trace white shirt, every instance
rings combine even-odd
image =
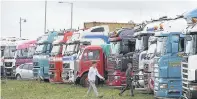
[[[90,67],[88,74],[88,80],[91,81],[95,81],[96,80],[96,76],[100,77],[98,78],[103,78],[98,72],[97,68]]]

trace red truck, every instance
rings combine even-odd
[[[73,31],[68,31],[64,30],[66,31],[61,31],[59,32],[57,37],[55,41],[53,42],[53,46],[49,60],[49,81],[55,83],[61,83],[62,81],[61,75],[63,67],[61,66],[63,65],[62,58],[62,54],[63,48],[67,45],[63,45],[63,43],[66,43],[71,37],[73,35]]]
[[[78,54],[77,59],[77,63],[78,67],[77,72],[77,76],[76,83],[78,83],[83,86],[87,86],[87,76],[89,68],[91,65],[92,61],[97,61],[97,68],[99,73],[107,79],[107,85],[114,86],[122,86],[125,82],[125,72],[127,68],[127,64],[130,63],[132,56],[132,52],[134,51],[135,43],[135,39],[132,39],[135,31],[132,29],[123,29],[118,32],[117,35],[110,39],[110,44],[107,44],[99,46],[95,46],[91,45],[86,47]],[[96,84],[102,83],[101,82],[98,78],[96,81]],[[121,60],[125,63],[120,63],[120,61]],[[116,59],[118,59],[118,62],[116,62]],[[113,45],[115,43],[118,45]],[[116,52],[116,56],[115,54]],[[109,59],[110,57],[110,61]]]

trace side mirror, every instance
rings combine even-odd
[[[191,41],[192,39],[192,37],[188,35],[184,38],[188,41]]]
[[[17,50],[12,50],[12,52],[15,52]]]
[[[141,40],[141,38],[142,37],[138,36],[138,40]]]

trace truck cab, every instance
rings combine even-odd
[[[105,69],[107,74],[107,85],[115,87],[120,87],[126,84],[126,77],[125,73],[127,68],[127,64],[131,64],[132,62],[132,58],[135,47],[135,40],[133,36],[134,32],[135,33],[134,29],[125,28],[121,28],[123,29],[120,29],[111,33],[110,36],[109,40],[110,42],[110,53],[107,58],[107,65]]]
[[[154,65],[154,58],[156,54],[156,49],[157,37],[153,36],[150,36],[148,41],[149,45],[148,43],[149,46],[147,51],[146,56],[145,55],[143,62],[144,60],[143,66],[144,64],[143,72],[144,84],[145,90],[149,93],[153,93],[154,89],[154,76],[153,71],[154,67],[153,69]]]
[[[49,56],[51,52],[52,48],[52,43],[55,39],[56,35],[57,37],[57,32],[55,31],[51,31],[46,34],[42,36],[41,37],[37,42],[36,47],[35,55],[33,57],[33,74],[35,79],[41,79],[39,80],[49,81],[49,77],[48,73],[49,69]]]
[[[35,51],[35,46],[36,48],[35,43],[36,45],[36,40],[31,40],[29,41],[28,41],[18,45],[16,49],[15,57],[16,61],[15,63],[16,67],[17,67],[22,64],[32,62],[33,58],[33,55]]]
[[[15,57],[16,58],[15,56],[17,45],[21,44],[26,41],[27,41],[27,39],[17,38],[8,38],[9,42],[5,48],[4,57],[4,62],[3,60],[4,64],[3,62],[4,65],[6,77],[11,78],[15,78],[15,71],[16,67],[15,63],[16,61]]]
[[[146,77],[148,77],[146,73],[145,75],[144,68],[145,70],[144,66],[146,62],[148,62],[149,61],[144,58],[149,57],[147,54],[148,50],[149,49],[150,52],[149,46],[150,47],[152,46],[150,46],[152,41],[151,40],[153,37],[154,39],[154,32],[159,30],[160,28],[159,29],[160,24],[166,20],[166,18],[161,18],[157,20],[147,21],[147,23],[142,23],[141,26],[141,30],[135,33],[134,36],[136,39],[135,51],[133,55],[133,62],[135,78],[136,83],[135,84],[136,88],[146,88],[147,82],[146,80],[149,79]],[[151,58],[153,58],[152,56]],[[149,54],[150,56],[150,53]]]
[[[88,85],[88,81],[87,77],[90,66],[91,68],[92,62],[92,61],[96,61],[97,63],[97,68],[99,73],[104,77],[108,76],[107,75],[105,69],[107,64],[106,62],[108,54],[109,56],[110,49],[110,45],[108,44],[104,44],[102,45],[93,45],[85,46],[80,52],[77,57],[76,64],[77,65],[76,68],[76,76],[77,78],[75,80],[76,83],[82,85],[83,87],[87,87]],[[101,81],[97,78],[95,83],[98,84],[103,82]]]
[[[55,41],[54,41],[52,45],[53,45],[53,47],[50,54],[49,63],[49,81],[55,83],[61,83],[62,81],[61,75],[62,71],[62,67],[63,69],[62,64],[63,66],[62,58],[63,44],[67,42],[71,37],[73,35],[73,31],[67,31],[66,30],[58,32],[58,36],[57,36]]]
[[[182,87],[181,70],[181,64],[182,58],[179,54],[179,53],[184,51],[184,38],[183,40],[184,35],[182,35],[182,30],[186,28],[187,25],[186,20],[181,17],[162,23],[164,27],[162,28],[164,29],[159,32],[155,32],[155,36],[157,37],[157,41],[156,56],[153,58],[155,59],[154,66],[154,91],[154,96],[157,98],[181,98],[182,92]]]
[[[197,97],[197,65],[196,67],[197,61],[196,63],[197,57],[197,9],[193,11],[192,11],[187,15],[185,17],[187,20],[188,25],[184,32],[185,38],[185,50],[183,55],[182,66],[182,79],[183,79],[182,83],[183,93],[183,97],[186,99],[196,99]]]
[[[76,64],[76,60],[77,54],[81,51],[79,50],[85,46],[90,45],[99,45],[109,43],[107,34],[105,33],[108,31],[108,27],[104,26],[95,26],[97,27],[93,27],[86,30],[81,30],[73,34],[79,34],[78,37],[73,35],[73,37],[71,37],[71,41],[68,43],[67,44],[66,48],[64,52],[63,63],[63,70],[62,77],[64,82],[67,83],[79,83],[78,80],[76,81],[77,78],[76,73],[77,68],[78,68]]]

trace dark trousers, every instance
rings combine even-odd
[[[134,95],[133,90],[133,85],[131,80],[127,80],[126,82],[126,86],[121,90],[120,94],[123,94],[126,90],[130,89],[130,93],[132,97]]]

